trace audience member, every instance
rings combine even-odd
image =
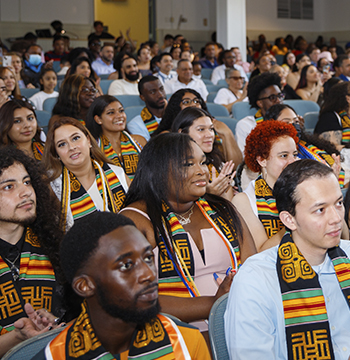
[[[198,79],[198,80],[202,79],[201,70],[202,72],[202,66],[200,62],[198,61],[194,61],[192,62],[193,70],[193,77],[194,79]]]
[[[348,82],[350,79],[350,59],[348,55],[339,55],[335,61],[334,62],[334,68],[336,72],[335,76],[339,77],[342,80]]]
[[[49,175],[51,186],[57,197],[61,202],[61,212],[63,228],[67,231],[76,221],[96,211],[105,211],[118,212],[122,206],[130,181],[127,177],[122,167],[116,166],[102,153],[93,137],[84,125],[76,119],[65,117],[60,117],[49,126],[43,161]]]
[[[93,214],[89,219],[84,219],[73,227],[66,236],[61,247],[61,261],[66,277],[76,293],[83,298],[82,311],[77,320],[61,333],[34,358],[36,360],[56,358],[55,354],[60,353],[64,358],[72,357],[77,359],[103,357],[123,359],[150,356],[154,359],[166,356],[175,359],[187,358],[197,360],[207,360],[211,358],[203,338],[197,329],[159,314],[157,276],[153,252],[148,242],[132,221],[120,215],[102,212]],[[76,330],[83,338],[85,347],[76,346]],[[132,262],[132,271],[127,271]],[[119,296],[113,296],[114,291]],[[82,243],[84,250],[80,249]]]
[[[348,279],[349,269],[350,242],[340,240],[342,223],[344,216],[343,197],[334,173],[328,166],[312,160],[301,160],[288,165],[275,183],[273,194],[281,222],[289,229],[279,245],[248,259],[235,277],[230,290],[225,317],[225,335],[230,357],[238,360],[247,358],[282,359],[293,358],[293,354],[305,354],[312,351],[314,358],[348,358],[350,354],[348,324],[350,320],[349,305],[349,289],[340,285]],[[318,312],[314,312],[317,303]],[[252,344],[251,339],[256,339]]]
[[[156,41],[150,40],[146,43],[149,45],[151,53],[151,56],[152,58],[158,55],[159,55],[159,45]]]
[[[26,87],[30,88],[34,88],[33,84],[29,84],[26,86],[22,78],[22,70],[24,65],[23,60],[23,59],[20,53],[14,52],[11,52],[7,53],[7,56],[11,56],[11,65],[14,71],[17,84],[20,89],[26,88]]]
[[[0,108],[9,100],[7,95],[6,86],[2,78],[0,76]]]
[[[99,38],[95,37],[91,37],[88,41],[88,47],[93,57],[93,59],[94,61],[98,59],[100,57],[101,45],[101,41]]]
[[[301,72],[304,66],[312,64],[311,63],[311,61],[308,55],[304,54],[301,54],[296,56],[296,61],[293,67],[292,72],[289,73],[287,77],[287,84],[290,85],[295,90],[300,80],[300,78]]]
[[[46,62],[51,60],[56,61],[60,61],[61,57],[68,54],[69,53],[65,52],[65,45],[64,38],[61,36],[54,36],[53,43],[53,50],[49,51],[45,53],[45,60]]]
[[[183,59],[178,62],[178,66],[177,71],[178,77],[170,80],[165,83],[164,87],[167,94],[172,94],[178,90],[182,88],[190,88],[195,90],[199,92],[204,100],[206,101],[208,93],[208,91],[203,81],[201,80],[193,79],[193,70],[191,62],[187,60]]]
[[[102,21],[95,21],[93,25],[95,30],[95,32],[94,32],[89,35],[88,36],[88,40],[91,38],[108,39],[115,39],[115,37],[107,32],[104,31],[104,25]]]
[[[329,48],[330,46],[330,48],[334,47],[336,49],[336,53],[338,56],[344,54],[344,49],[338,45],[337,46],[337,41],[335,37],[331,37],[330,40]]]
[[[140,97],[145,103],[146,105],[141,112],[141,114],[133,118],[128,124],[128,128],[131,134],[140,135],[148,141],[150,137],[158,127],[158,125],[161,121],[167,104],[166,95],[163,84],[161,82],[157,77],[150,75],[142,78],[138,84],[138,88]]]
[[[173,79],[172,78],[177,76],[176,72],[172,70],[173,65],[172,61],[172,57],[169,53],[163,52],[163,53],[159,55],[158,60],[156,63],[159,69],[159,71],[153,75],[159,78],[163,85],[169,80]]]
[[[0,181],[2,185],[2,195],[0,199],[0,239],[0,253],[2,268],[0,279],[1,295],[3,303],[0,324],[0,356],[3,356],[6,352],[19,343],[49,330],[57,326],[57,322],[51,312],[58,314],[58,309],[54,308],[57,298],[55,275],[54,269],[58,264],[58,247],[62,237],[62,233],[59,229],[58,203],[49,190],[43,170],[29,157],[14,147],[7,147],[0,150]]]
[[[57,84],[57,75],[53,69],[43,69],[41,72],[40,82],[41,84],[41,90],[28,99],[34,104],[36,110],[43,110],[43,104],[46,99],[50,98],[54,98],[58,97],[59,93],[54,90]]]
[[[205,56],[202,58],[200,60],[202,67],[203,68],[208,68],[213,69],[219,65],[215,56],[216,48],[217,44],[213,42],[208,42],[205,46],[204,52]]]
[[[167,33],[164,37],[163,46],[162,44],[161,51],[164,52],[169,53],[171,48],[173,45],[174,41],[174,37],[172,35],[168,34]]]
[[[138,66],[141,76],[145,76],[153,74],[152,73],[150,67],[151,54],[150,49],[148,45],[142,45],[138,51],[137,53],[138,59]]]
[[[173,65],[173,69],[177,69],[178,61],[180,60],[181,52],[181,48],[179,44],[174,44],[171,48],[169,52],[171,54],[172,58]]]
[[[304,100],[308,100],[312,101],[317,102],[321,92],[322,88],[321,75],[315,66],[310,64],[303,67],[301,73],[299,82],[296,88],[296,94],[300,96]]]
[[[272,62],[271,64],[270,54],[263,54],[263,55],[259,57],[256,63],[256,67],[254,71],[251,74],[250,79],[251,81],[254,77],[267,72],[271,69]]]
[[[235,55],[236,56],[236,60],[235,65],[238,65],[242,67],[246,74],[250,72],[250,66],[249,62],[245,61],[243,61],[241,52],[239,48],[237,47],[232,47],[231,49]]]
[[[298,36],[295,41],[294,45],[294,49],[293,52],[296,57],[301,54],[303,54],[306,52],[308,45],[307,41],[301,36]]]
[[[272,66],[269,72],[278,74],[281,79],[281,88],[282,92],[285,96],[285,99],[301,99],[299,95],[296,94],[295,90],[288,85],[286,79],[287,77],[285,69],[283,67],[276,64]]]
[[[321,52],[319,48],[314,44],[309,44],[309,45],[306,52],[310,58],[311,64],[312,65],[316,67],[317,67],[317,63],[319,56]]]
[[[8,99],[21,99],[22,97],[20,91],[19,86],[16,81],[15,74],[11,67],[0,67],[0,78],[4,81],[6,88],[6,92]]]
[[[296,59],[294,54],[290,51],[289,51],[284,55],[282,67],[287,71],[287,75],[291,72],[294,66]]]
[[[288,48],[286,46],[285,41],[283,37],[279,37],[275,39],[275,44],[272,48],[271,51],[276,55],[284,55],[288,52]]]
[[[93,61],[91,66],[93,68],[97,75],[110,74],[114,72],[115,70],[113,64],[114,53],[114,49],[113,45],[107,44],[106,44],[102,46],[100,53],[100,57]]]
[[[61,76],[66,75],[69,69],[71,64],[69,63],[68,58],[68,54],[67,56],[63,56],[60,61],[60,69],[57,73],[57,76]]]

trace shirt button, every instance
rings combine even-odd
[[[348,349],[345,347],[342,348],[344,352]]]
[[[331,330],[335,330],[335,326],[333,326],[332,325]]]
[[[330,298],[328,296],[326,300],[328,303],[330,300]]]

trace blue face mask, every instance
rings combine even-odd
[[[28,60],[30,64],[36,66],[40,64],[41,62],[41,56],[36,54],[30,54],[29,56],[29,60]]]

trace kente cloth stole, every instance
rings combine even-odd
[[[174,322],[168,318],[159,314],[141,329],[134,332],[128,354],[128,359],[149,360],[155,359],[164,360],[179,359],[184,360],[190,359],[188,351],[180,331]],[[97,337],[90,320],[85,300],[82,304],[82,312],[74,323],[62,332],[46,346],[45,351],[46,358],[57,360],[65,359],[70,360],[76,359],[83,360],[97,359],[102,360],[109,360],[121,358],[123,353],[119,356],[115,357],[105,349]]]
[[[159,124],[158,123],[154,116],[154,115],[151,114],[147,108],[145,106],[141,112],[141,117],[150,135],[156,130],[157,130]]]
[[[264,121],[264,118],[261,112],[261,109],[259,109],[256,113],[254,117],[255,117],[256,125],[257,125]]]
[[[288,356],[288,360],[317,359],[334,359],[333,349],[331,339],[326,307],[322,289],[318,280],[318,276],[300,252],[294,242],[288,231],[282,239],[278,251],[276,267],[280,285],[283,303]],[[346,301],[350,308],[350,262],[344,251],[338,246],[328,250],[328,254],[333,264],[339,284],[341,288]]]
[[[342,143],[349,143],[350,141],[350,120],[346,111],[343,111],[339,113],[340,118],[341,116],[342,134]]]
[[[135,141],[127,132],[123,131],[121,133],[121,152],[122,162],[118,155],[113,148],[107,137],[105,135],[101,135],[99,139],[100,148],[110,160],[112,160],[115,165],[123,168],[125,172],[132,180],[136,171],[139,158],[139,154],[141,151],[140,147],[136,143]]]
[[[300,140],[298,146],[299,158],[304,159],[310,159],[318,161],[322,163],[323,163],[323,159],[330,167],[334,164],[334,160],[330,154],[329,154],[325,151],[320,149],[313,145],[311,145],[302,140]],[[338,180],[340,187],[344,187],[345,173],[343,169],[342,169],[341,169]]]
[[[193,297],[200,296],[193,280],[195,276],[195,268],[192,249],[186,232],[178,220],[176,216],[164,202],[163,205],[163,220],[169,224],[171,232],[167,237],[173,248],[173,251],[176,255],[175,260],[172,256],[163,239],[158,243],[159,251],[158,260],[159,266],[158,273],[159,295],[165,295],[181,297]],[[227,223],[210,206],[204,198],[199,198],[196,204],[217,233],[224,243],[231,258],[231,268],[237,269],[241,266],[240,253],[238,239],[236,232],[232,233]]]
[[[32,142],[32,148],[35,159],[41,161],[43,155],[44,149],[43,145],[38,142],[34,142],[36,141]]]
[[[277,211],[276,203],[272,190],[266,182],[261,175],[255,180],[255,192],[257,208],[258,213],[258,217],[265,229],[268,238],[270,238],[283,228],[283,224],[279,218],[278,209]]]
[[[73,173],[64,166],[63,171],[62,202],[63,218],[66,219],[68,208],[70,206],[72,212],[74,222],[75,221],[98,210],[90,196]],[[104,211],[107,211],[107,207],[111,212],[119,212],[125,198],[125,192],[118,178],[111,168],[109,167],[107,163],[103,163],[102,166],[95,161],[92,162],[95,170],[97,186],[100,193],[103,199],[104,207]]]
[[[20,259],[20,271],[18,280],[14,281],[11,271],[5,260],[0,256],[0,335],[4,334],[14,329],[13,323],[20,318],[27,316],[24,310],[24,304],[28,302],[32,305],[35,310],[44,308],[51,312],[52,308],[52,299],[55,288],[55,275],[51,263],[45,254],[44,256],[36,235],[27,227]]]

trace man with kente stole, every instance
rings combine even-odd
[[[160,122],[161,121],[167,104],[164,86],[158,78],[152,75],[142,77],[138,84],[138,88],[141,99],[145,102],[146,106],[142,109],[141,114],[133,118],[126,126],[131,134],[141,135],[148,141],[153,133],[157,129]]]
[[[293,162],[285,168],[274,186],[274,194],[280,219],[288,230],[279,245],[249,258],[235,278],[231,287],[225,318],[225,331],[229,352],[232,359],[268,359],[309,360],[325,359],[348,360],[350,355],[350,241],[340,240],[344,212],[342,196],[336,176],[330,167],[315,161],[307,159]]]
[[[133,221],[119,214],[103,212],[96,212],[74,224],[63,240],[60,253],[61,265],[67,279],[72,285],[74,291],[83,298],[82,311],[77,320],[64,330],[37,355],[33,359],[67,360],[114,359],[122,360],[131,359],[188,359],[209,360],[210,356],[204,340],[198,329],[181,322],[159,314],[158,293],[158,286],[152,246],[136,227]]]
[[[57,311],[56,295],[54,298],[56,284],[53,266],[55,258],[52,254],[55,246],[59,244],[62,234],[59,228],[59,218],[54,214],[59,214],[59,205],[51,194],[47,183],[45,183],[43,171],[38,167],[36,160],[29,157],[23,152],[13,147],[7,147],[0,150],[0,357],[13,347],[22,341],[48,330],[50,326],[56,325],[54,316],[48,312]],[[44,322],[38,318],[44,313],[46,309]]]

